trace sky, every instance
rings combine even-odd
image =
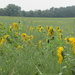
[[[0,0],[0,8],[4,8],[9,4],[13,4],[17,5],[21,7],[21,10],[29,11],[30,10],[39,10],[39,9],[43,10],[50,9],[52,7],[56,7],[57,8],[61,7],[74,6],[75,4],[75,0]]]

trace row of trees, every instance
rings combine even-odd
[[[10,4],[5,8],[0,8],[0,16],[17,16],[30,17],[75,17],[75,6],[71,6],[65,7],[55,8],[53,7],[49,9],[45,10],[37,10],[33,11],[31,10],[29,11],[21,10],[21,7],[14,4]]]

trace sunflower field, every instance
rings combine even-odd
[[[75,75],[75,18],[36,18],[28,17],[30,18],[24,17],[2,17],[1,15],[0,20],[0,75]]]

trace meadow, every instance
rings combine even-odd
[[[21,17],[4,17],[0,16],[0,75],[75,75],[75,18],[43,18]]]

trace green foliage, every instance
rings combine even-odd
[[[5,8],[6,12],[6,16],[21,16],[21,7],[17,6],[14,4],[10,4]]]

